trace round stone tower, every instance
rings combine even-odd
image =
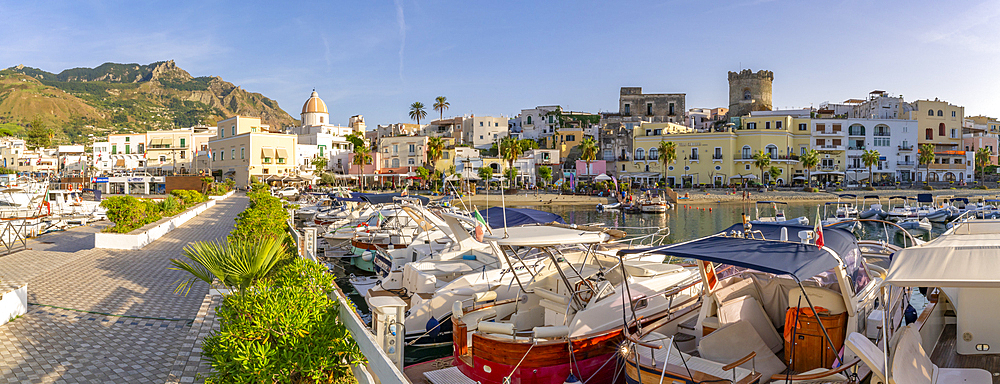
[[[755,73],[748,69],[744,69],[739,72],[728,72],[730,96],[730,102],[728,116],[735,117],[748,115],[752,111],[768,111],[772,110],[772,94],[773,72],[765,70],[760,70]]]

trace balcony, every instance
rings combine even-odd
[[[911,145],[904,146],[900,145],[899,147],[898,145],[898,150],[903,151],[910,151],[914,149],[915,148]]]
[[[721,154],[714,154],[712,157],[713,160],[721,160],[723,159],[723,155]]]
[[[697,155],[691,155],[687,157],[688,160],[693,161],[697,161],[699,160],[699,156]]]
[[[864,150],[867,148],[864,146],[850,146],[849,145],[848,150]]]
[[[822,165],[817,168],[821,171],[825,171],[827,172],[834,171],[839,171],[839,166],[834,165],[826,166],[822,166]]]
[[[843,136],[844,132],[845,131],[839,130],[835,131],[831,129],[827,129],[825,130],[820,130],[814,131],[815,135],[822,136]]]
[[[897,161],[897,165],[900,166],[911,166],[915,165],[915,162],[911,161]]]
[[[849,136],[866,136],[864,131],[854,130],[849,130],[848,133]]]
[[[929,169],[936,170],[965,170],[967,165],[963,164],[929,164]]]
[[[826,144],[822,145],[817,145],[814,147],[820,150],[833,150],[840,151],[844,150],[844,146],[842,145]]]

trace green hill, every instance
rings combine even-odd
[[[57,74],[21,65],[0,71],[0,127],[12,128],[26,126],[29,121],[39,117],[55,130],[56,142],[85,142],[88,134],[99,136],[114,132],[158,130],[199,125],[214,125],[216,121],[236,115],[261,117],[265,124],[278,128],[297,124],[296,120],[280,108],[276,102],[258,93],[249,92],[217,77],[193,77],[170,60],[147,65],[106,63],[95,68],[75,68],[65,70]]]

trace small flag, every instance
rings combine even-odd
[[[376,224],[377,227],[381,227],[383,222],[385,219],[385,217],[380,213],[382,212],[378,212],[378,216]]]
[[[485,232],[484,228],[482,224],[475,226],[474,232],[474,236],[477,242],[483,242]]]
[[[474,218],[478,221],[483,225],[486,225],[487,223],[485,219],[483,218],[479,212],[480,211],[475,211]]]
[[[814,231],[816,235],[815,243],[818,247],[822,248],[824,245],[824,241],[822,227],[823,227],[821,217],[819,211],[819,207],[817,207],[816,223]]]

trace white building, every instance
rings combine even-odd
[[[84,174],[85,168],[88,163],[84,145],[61,145],[57,147],[57,156],[59,164],[58,168],[61,175],[71,175],[75,174],[80,175]]]
[[[464,117],[462,123],[463,125],[462,132],[464,136],[462,142],[479,149],[489,149],[497,140],[507,136],[509,131],[508,122],[509,118],[505,117],[477,116],[472,115],[468,117]]]
[[[113,134],[108,136],[108,142],[110,145],[110,153],[109,155],[111,172],[130,172],[144,169],[146,162],[146,144],[147,136],[144,132],[137,134]]]
[[[9,169],[16,169],[17,167],[18,160],[23,152],[27,149],[24,140],[12,137],[0,138],[0,155],[3,159],[3,167]]]
[[[520,139],[527,139],[536,140],[553,135],[560,123],[553,113],[560,109],[560,106],[555,105],[551,106],[538,106],[532,109],[523,109],[520,114],[509,122],[511,132],[516,132]]]
[[[869,169],[862,160],[865,150],[877,150],[881,160],[871,168],[875,181],[892,182],[909,182],[914,180],[917,163],[917,136],[918,126],[916,120],[848,118],[846,119],[813,119],[812,142],[813,148],[828,151],[844,151],[846,164],[841,168],[848,182],[867,182],[869,175]]]
[[[298,145],[315,146],[315,151],[303,147],[309,156],[327,158],[327,169],[339,173],[346,173],[349,169],[348,158],[353,146],[346,138],[349,134],[356,133],[364,134],[366,126],[362,115],[351,116],[348,126],[340,126],[331,124],[328,109],[324,101],[319,97],[315,89],[303,105],[301,115],[302,126],[287,128],[286,133],[298,135]],[[299,152],[299,161],[304,156],[303,152]]]

